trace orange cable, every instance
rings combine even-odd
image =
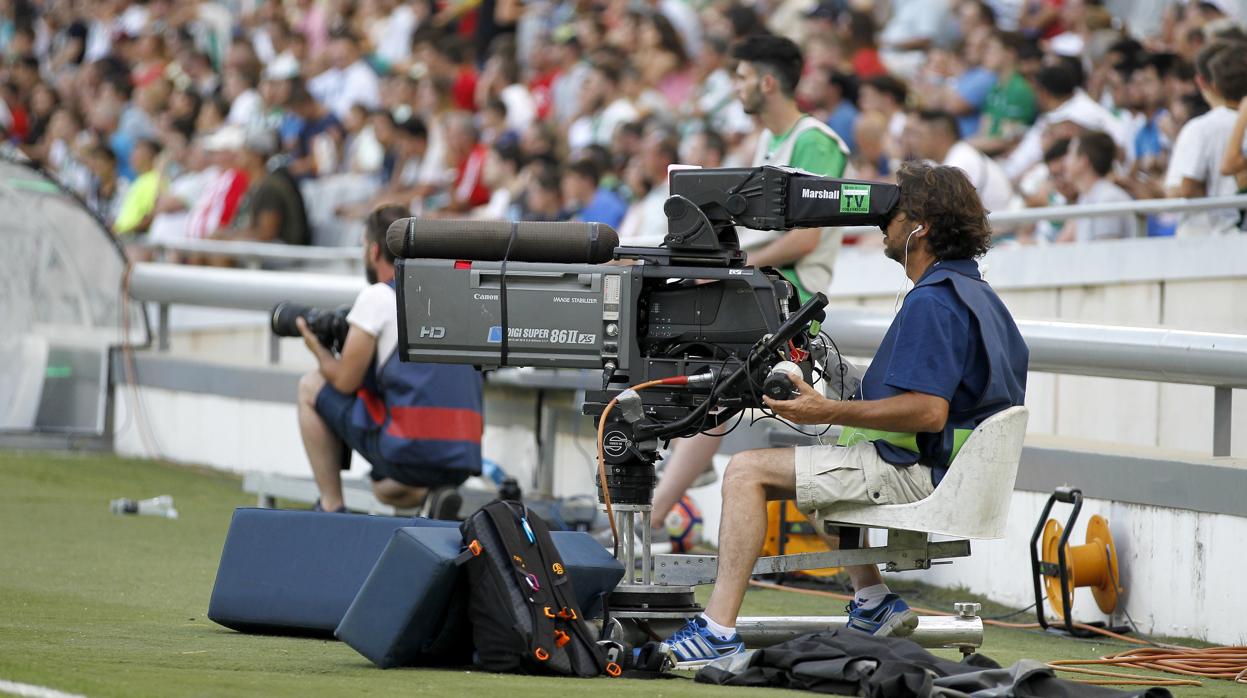
[[[615,547],[614,556],[618,557],[618,532],[613,514],[613,507],[606,475],[604,447],[604,429],[607,421],[607,417],[618,401],[618,397],[611,399],[607,404],[600,418],[597,433],[597,448],[599,483],[602,489],[603,497]],[[687,384],[687,377],[683,376],[652,380],[629,387],[630,390],[638,391],[661,384]]]

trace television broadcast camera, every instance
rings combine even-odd
[[[747,409],[761,407],[764,390],[781,397],[789,374],[799,371],[807,383],[826,349],[817,332],[827,300],[821,293],[800,306],[793,285],[774,269],[748,267],[734,226],[770,230],[831,226],[886,225],[900,197],[895,185],[827,178],[789,168],[765,166],[757,168],[691,169],[671,172],[667,235],[660,247],[619,247],[616,232],[601,224],[401,219],[388,229],[387,244],[396,257],[401,360],[469,364],[484,368],[511,366],[593,369],[602,373],[602,390],[587,392],[583,412],[599,423],[599,495],[610,508],[643,514],[638,532],[647,535],[659,442],[698,433],[724,423]]]

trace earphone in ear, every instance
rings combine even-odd
[[[908,251],[910,242],[914,236],[924,227],[920,225],[915,227],[907,237],[904,249],[904,255],[902,263],[902,267],[908,271]],[[906,277],[898,291],[894,303],[894,315],[898,312],[902,293],[908,280]]]

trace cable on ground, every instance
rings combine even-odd
[[[1047,663],[1053,670],[1106,677],[1102,679],[1071,679],[1082,683],[1102,685],[1202,686],[1199,681],[1192,679],[1171,679],[1080,668],[1089,665],[1111,666],[1149,670],[1200,678],[1225,680],[1247,684],[1247,647],[1236,646],[1203,648],[1191,648],[1128,637],[1100,627],[1074,622],[1073,627],[1120,641],[1141,646],[1094,660],[1054,660]],[[751,580],[750,585],[758,588],[817,596],[847,601],[852,600],[853,596],[826,591],[789,587],[771,583]],[[1015,623],[983,618],[984,625],[1014,629],[1040,629],[1039,623]],[[951,616],[955,614],[914,606],[913,610],[931,616]]]

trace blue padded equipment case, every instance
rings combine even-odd
[[[397,530],[339,625],[335,635],[381,668],[418,665],[465,665],[472,662],[472,627],[467,614],[467,573],[454,562],[463,548],[459,529],[410,527]],[[623,574],[622,565],[587,533],[555,531],[550,534],[567,570],[577,601],[586,618],[601,614],[601,597],[615,588]]]
[[[461,541],[457,523],[419,518],[373,516],[240,507],[235,510],[225,542],[208,610],[209,620],[240,632],[326,637],[332,637],[380,558],[399,530],[406,530],[403,542],[373,582],[375,586],[360,609],[361,615],[379,601],[395,615],[427,611],[415,587],[426,587],[436,594],[445,590],[426,581],[435,575],[424,562],[457,556]],[[556,531],[551,535],[568,568],[583,613],[589,618],[601,613],[600,592],[612,590],[622,577],[622,566],[588,534]],[[394,634],[393,640],[425,646],[429,638]],[[408,663],[421,660],[403,649],[395,656]],[[384,650],[359,650],[370,658],[387,656]],[[450,578],[450,588],[462,583],[457,569]],[[413,532],[437,531],[426,540]],[[456,620],[468,627],[465,609]],[[427,548],[427,553],[409,545],[408,541]]]
[[[388,517],[255,508],[236,509],[226,538],[208,610],[209,620],[241,632],[330,637],[396,530],[411,526],[443,528],[457,534],[457,522],[401,517]]]

